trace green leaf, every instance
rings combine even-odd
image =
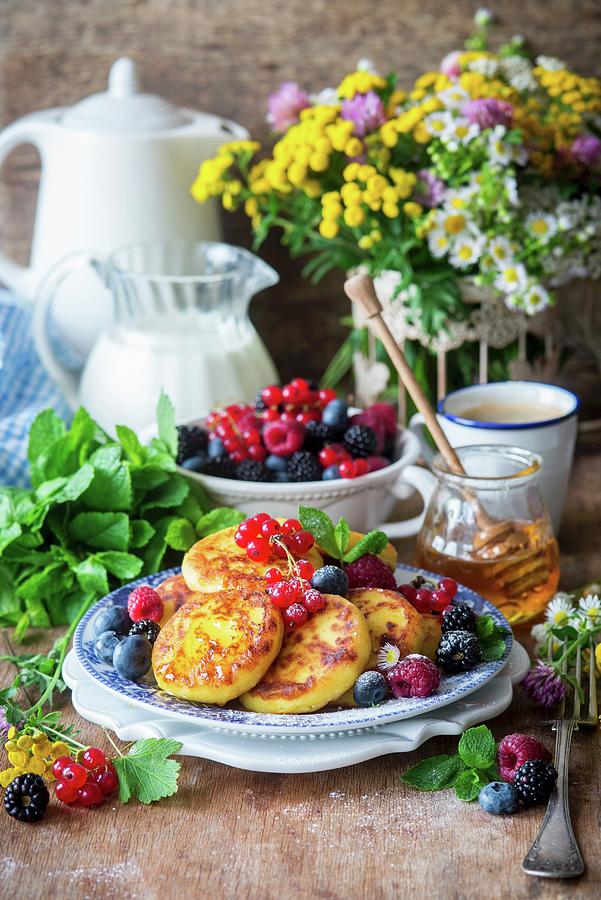
[[[129,581],[135,578],[140,572],[142,568],[142,560],[133,554],[120,551],[105,551],[94,554],[94,558],[104,566],[108,572],[123,581]]]
[[[488,783],[488,779],[481,777],[478,771],[474,769],[468,769],[459,773],[453,785],[457,796],[461,800],[465,802],[473,802],[478,796],[482,787]]]
[[[25,636],[28,629],[30,625],[30,619],[28,613],[23,613],[20,617],[15,627],[13,636],[16,643],[21,643]]]
[[[75,569],[75,573],[78,583],[84,591],[103,596],[107,594],[109,590],[106,568],[96,557],[92,556],[87,559],[79,563]]]
[[[142,464],[144,460],[144,449],[137,436],[133,430],[127,426],[123,425],[116,425],[116,434],[127,457],[133,465],[138,466]]]
[[[388,543],[388,537],[384,532],[377,530],[372,530],[361,538],[343,557],[343,561],[347,563],[353,562],[368,553],[376,555],[382,552]]]
[[[491,615],[485,614],[487,615],[481,615],[476,617],[476,629],[475,631],[476,635],[481,641],[489,637],[494,633],[495,627],[495,623]]]
[[[315,508],[304,506],[299,506],[299,518],[304,530],[310,532],[313,536],[317,544],[330,556],[340,560],[341,556],[336,543],[335,531],[333,523],[326,513],[321,510]]]
[[[73,502],[81,497],[92,482],[94,478],[94,470],[92,466],[86,463],[67,479],[64,485],[52,498],[53,503]]]
[[[182,749],[182,745],[179,741],[162,738],[146,738],[136,742],[126,756],[120,756],[114,759],[114,765],[119,779],[119,800],[126,804],[133,796],[146,805],[176,793],[180,763],[168,757]]]
[[[350,537],[350,526],[344,517],[341,517],[336,526],[334,531],[336,544],[338,548],[341,559],[344,555],[348,545]]]
[[[462,736],[458,746],[458,754],[468,768],[485,769],[494,764],[496,757],[496,743],[493,734],[485,724],[468,729]]]
[[[143,512],[155,508],[170,508],[178,506],[185,498],[189,492],[189,485],[185,478],[177,474],[173,474],[168,477],[168,480],[159,485],[148,493],[145,497],[140,509]]]
[[[503,657],[506,651],[506,643],[504,639],[499,637],[487,641],[482,644],[482,660],[486,662],[499,660]]]
[[[83,496],[82,501],[87,508],[95,510],[110,511],[129,510],[132,504],[132,488],[130,472],[128,464],[123,462],[121,448],[115,444],[111,444],[97,449],[90,458],[94,476],[92,483]]]
[[[443,754],[426,759],[404,773],[401,777],[402,781],[422,791],[439,791],[452,787],[459,774],[466,767],[459,756]]]
[[[65,425],[62,419],[57,415],[53,409],[46,409],[39,413],[33,422],[30,429],[27,456],[28,460],[32,464],[60,438],[64,436],[66,429]]]
[[[177,517],[170,522],[166,530],[165,539],[166,544],[173,549],[185,552],[195,543],[197,538],[195,529],[189,521],[185,518]]]
[[[162,391],[157,406],[157,420],[159,436],[166,446],[174,459],[177,455],[178,441],[178,435],[175,423],[175,410],[168,396]]]
[[[96,548],[114,550],[127,550],[129,542],[129,518],[124,512],[81,512],[74,517],[70,524],[69,531],[72,537]]]
[[[199,538],[204,537],[230,527],[236,526],[246,518],[245,514],[237,510],[224,507],[219,507],[209,511],[200,517],[196,523],[196,531]]]
[[[136,549],[140,548],[145,546],[155,533],[155,530],[150,523],[142,519],[135,519],[130,521],[131,531],[130,547]]]
[[[0,554],[2,554],[6,548],[22,534],[22,528],[17,522],[13,522],[10,526],[3,528],[0,532]]]

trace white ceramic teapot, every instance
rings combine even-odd
[[[8,126],[0,135],[0,161],[19,144],[34,144],[41,156],[41,175],[29,267],[21,267],[0,251],[0,277],[21,299],[32,302],[45,272],[67,255],[85,248],[103,259],[119,247],[136,242],[173,239],[218,240],[221,235],[217,206],[213,204],[196,205],[189,193],[200,162],[211,156],[222,142],[249,136],[245,128],[219,117],[176,107],[160,97],[140,92],[135,62],[122,57],[111,68],[107,92],[95,94],[68,108],[56,108],[33,113]],[[60,290],[53,307],[53,317],[60,331],[79,354],[86,357],[100,329],[109,324],[110,304],[100,283],[90,271],[82,271]]]

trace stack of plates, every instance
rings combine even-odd
[[[100,609],[112,604],[126,604],[129,591],[139,583],[155,585],[178,570],[168,570],[122,588],[100,601],[79,624],[74,640],[74,647],[64,663],[63,678],[71,689],[73,705],[82,717],[112,730],[123,740],[130,741],[145,737],[167,737],[181,741],[183,753],[254,771],[288,773],[325,771],[357,763],[385,754],[414,750],[431,736],[460,733],[468,727],[502,713],[511,703],[514,685],[523,678],[530,664],[525,650],[508,636],[505,656],[496,662],[480,664],[473,672],[442,678],[438,692],[429,698],[388,701],[380,706],[366,709],[328,710],[313,714],[285,716],[253,713],[237,708],[195,704],[175,698],[159,690],[150,676],[137,683],[126,680],[96,657],[93,648],[93,622]],[[500,612],[469,589],[461,587],[457,598],[472,605],[478,613],[489,612],[499,624],[510,628]],[[401,567],[396,571],[400,584],[414,578],[417,570]]]

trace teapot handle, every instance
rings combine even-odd
[[[52,301],[61,285],[74,271],[91,266],[95,254],[88,250],[80,250],[68,255],[51,267],[41,281],[35,296],[32,319],[32,335],[36,350],[47,372],[62,392],[70,406],[74,409],[78,406],[78,376],[57,358],[48,336],[47,323],[48,313]]]
[[[12,150],[22,144],[33,144],[42,157],[43,150],[41,137],[45,129],[42,121],[36,118],[28,116],[13,123],[0,132],[0,165]],[[31,304],[35,291],[35,276],[32,268],[21,266],[0,250],[0,279],[12,290],[16,293],[18,299]]]

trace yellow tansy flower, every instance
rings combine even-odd
[[[385,78],[366,71],[357,71],[346,76],[338,88],[338,94],[340,98],[350,99],[358,93],[366,93],[369,91],[387,88],[387,82]]]
[[[344,150],[345,155],[351,157],[360,156],[363,151],[363,144],[361,140],[356,137],[351,137],[345,145]]]
[[[365,219],[365,214],[363,209],[359,206],[353,206],[344,210],[344,222],[350,227],[356,227],[362,224]]]
[[[392,219],[398,217],[399,213],[399,209],[398,205],[389,202],[385,202],[382,206],[382,211],[385,216]]]
[[[339,231],[339,227],[337,223],[332,221],[324,220],[319,224],[319,231],[322,236],[327,239],[335,238]]]
[[[403,204],[403,210],[408,217],[414,218],[420,215],[423,211],[423,207],[418,203],[411,201],[409,201]]]

